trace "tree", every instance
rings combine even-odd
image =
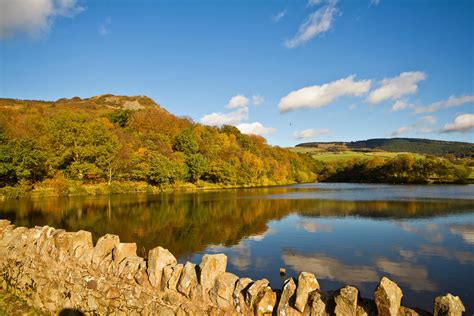
[[[204,175],[209,169],[209,163],[207,159],[201,154],[197,153],[198,154],[193,154],[189,155],[186,159],[187,171],[188,178],[191,182],[195,182],[199,180],[203,174]]]
[[[119,146],[117,138],[109,129],[106,125],[108,121],[93,119],[83,113],[66,111],[50,118],[48,125],[48,132],[50,148],[50,152],[49,163],[53,170],[64,170],[72,177],[78,179],[91,179],[99,177],[106,178],[110,175],[112,168],[111,164]]]
[[[181,133],[176,136],[173,147],[174,150],[182,152],[187,155],[191,155],[196,153],[199,149],[199,147],[192,129],[188,128],[189,129],[186,129]]]

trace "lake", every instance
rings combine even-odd
[[[139,255],[143,255],[150,249],[159,245],[169,249],[182,262],[187,260],[199,263],[204,253],[225,253],[228,257],[228,271],[255,279],[268,278],[275,289],[281,287],[283,279],[279,274],[279,267],[286,267],[286,277],[296,277],[301,270],[315,273],[323,290],[333,290],[348,284],[357,285],[363,297],[371,297],[381,277],[385,275],[399,284],[404,294],[403,305],[419,307],[431,311],[435,296],[450,292],[461,297],[469,315],[474,313],[474,185],[403,186],[358,184],[306,184],[275,187],[151,195],[147,194],[10,200],[0,202],[0,217],[22,226],[48,225],[70,231],[87,230],[92,232],[95,240],[106,233],[118,234],[122,242],[137,242]]]

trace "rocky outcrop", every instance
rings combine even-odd
[[[85,231],[70,232],[45,226],[32,228],[16,227],[4,220],[0,220],[0,287],[19,297],[36,309],[49,314],[57,314],[64,310],[76,310],[88,315],[122,314],[133,315],[234,315],[238,314],[269,315],[348,315],[361,316],[384,315],[397,316],[420,315],[417,311],[401,306],[402,291],[394,282],[384,277],[375,291],[375,300],[361,299],[357,287],[347,286],[333,292],[321,291],[315,275],[305,272],[300,273],[297,282],[292,278],[286,279],[282,291],[272,289],[266,279],[252,281],[248,278],[241,278],[226,271],[227,257],[221,254],[203,256],[199,265],[189,262],[182,264],[166,249],[157,247],[149,251],[147,259],[137,256],[135,243],[121,243],[117,235],[106,235],[100,238],[94,247],[91,234]],[[449,294],[435,298],[434,315],[461,315],[465,309],[459,297]]]

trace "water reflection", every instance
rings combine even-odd
[[[123,242],[137,242],[140,256],[146,254],[147,250],[158,245],[168,248],[180,261],[191,260],[198,263],[203,253],[220,252],[228,254],[229,270],[243,276],[269,279],[274,287],[280,287],[282,282],[278,272],[279,267],[287,267],[287,276],[295,276],[303,270],[315,273],[324,289],[334,289],[349,283],[359,287],[363,296],[370,297],[381,276],[388,275],[401,285],[405,294],[405,304],[431,309],[434,296],[446,292],[458,293],[466,304],[468,315],[474,308],[474,275],[474,200],[467,198],[469,190],[473,191],[474,186],[417,186],[323,185],[317,184],[270,188],[177,194],[60,198],[29,200],[11,200],[0,202],[0,218],[8,218],[16,224],[25,226],[48,225],[72,231],[83,229],[91,231],[95,239],[107,233],[118,234]]]

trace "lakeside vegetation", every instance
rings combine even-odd
[[[206,188],[227,188],[253,186],[263,186],[320,181],[375,182],[394,183],[466,183],[472,180],[473,159],[447,155],[440,157],[429,155],[380,151],[348,151],[339,145],[321,148],[296,147],[290,150],[268,145],[263,137],[243,134],[234,126],[212,127],[196,123],[189,118],[172,115],[147,97],[128,97],[104,95],[85,99],[75,98],[58,100],[54,102],[0,99],[0,198],[16,198],[24,196],[52,196],[141,192],[153,193],[170,190],[192,190]]]

